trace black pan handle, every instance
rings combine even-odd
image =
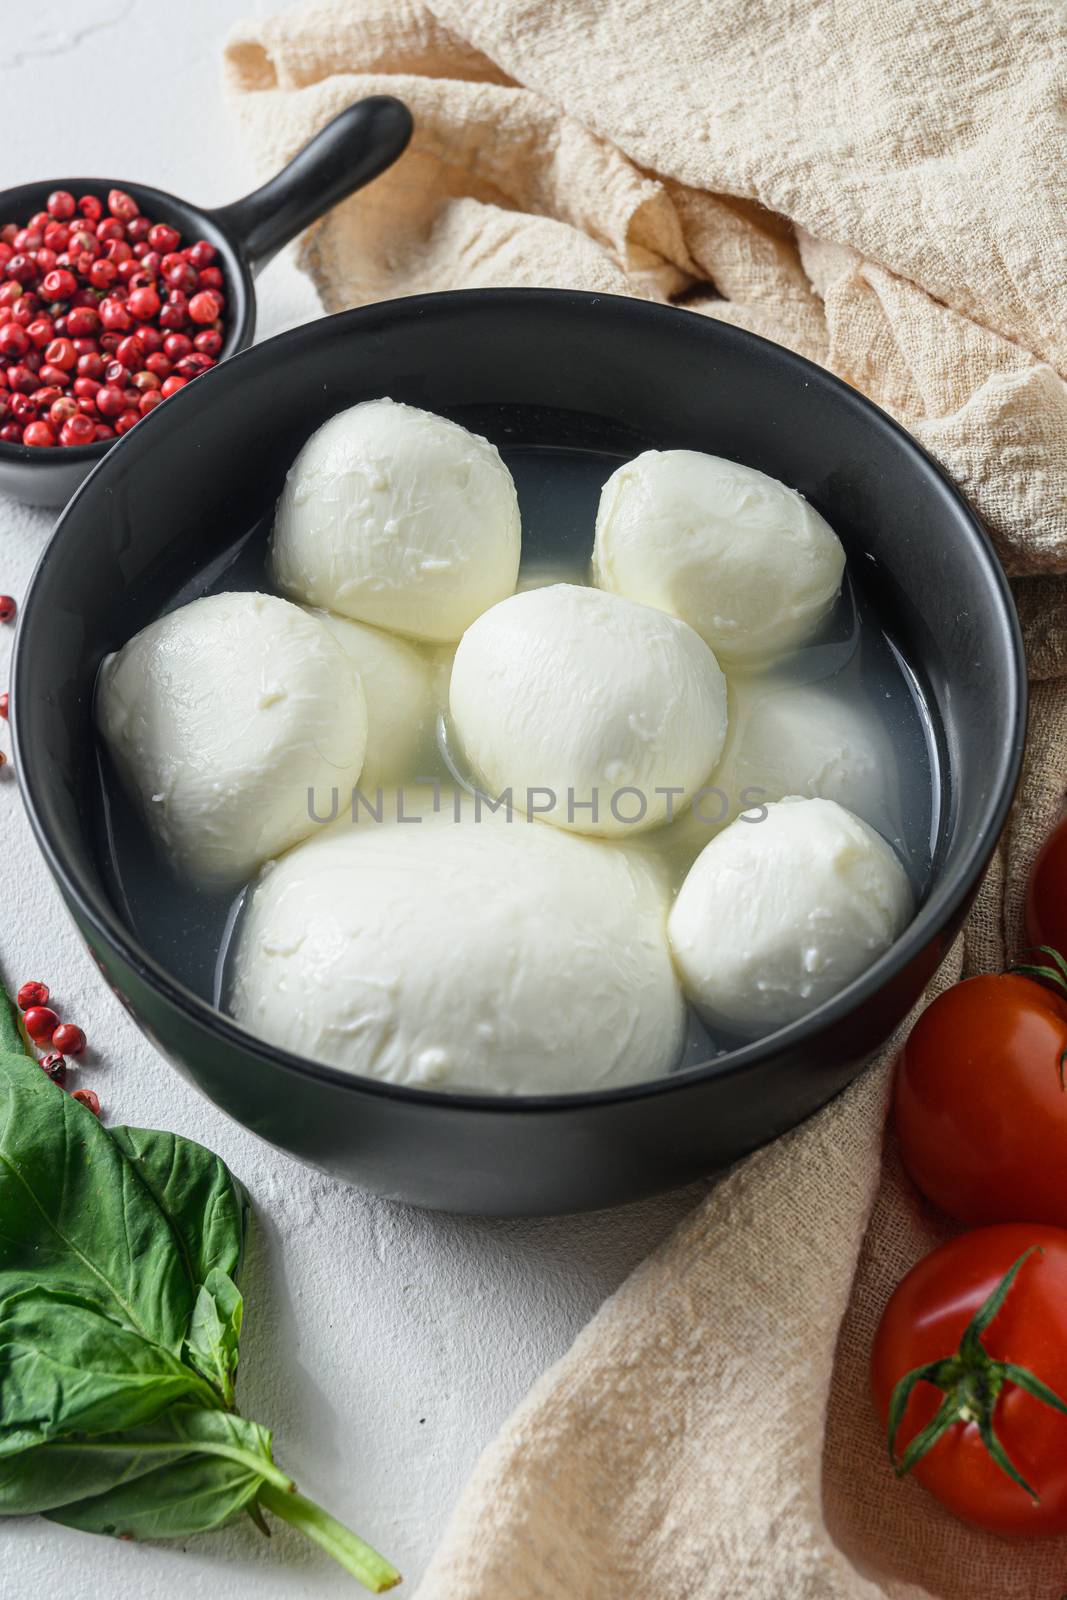
[[[410,110],[395,97],[380,95],[358,101],[334,117],[272,180],[243,198],[209,214],[223,230],[235,236],[258,272],[283,246],[326,211],[384,171],[402,154],[410,139],[413,124]]]

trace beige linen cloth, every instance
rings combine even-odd
[[[954,475],[984,515],[1015,586],[1027,640],[1033,691],[1029,751],[1020,799],[965,934],[938,981],[1000,965],[1020,947],[1023,883],[1039,842],[1061,812],[1067,772],[1067,10],[1055,0],[435,0],[332,0],[241,27],[227,46],[226,71],[245,131],[266,176],[348,101],[388,91],[410,103],[417,127],[410,151],[367,191],[338,208],[303,241],[302,257],[330,311],[387,297],[473,285],[558,285],[672,300],[778,340],[831,369],[895,414]],[[1056,1600],[1067,1591],[1067,1539],[1028,1548],[993,1540],[952,1521],[915,1483],[894,1483],[866,1391],[870,1335],[893,1284],[945,1231],[902,1178],[882,1138],[893,1051],[817,1118],[735,1169],[606,1305],[485,1451],[418,1592],[419,1600],[854,1600],[862,1597]]]

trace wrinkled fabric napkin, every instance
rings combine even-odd
[[[393,92],[409,102],[417,126],[410,151],[368,190],[337,208],[304,238],[301,257],[329,311],[414,292],[484,285],[557,285],[667,300],[757,331],[828,367],[897,416],[950,471],[983,514],[1016,590],[1033,682],[1028,756],[1019,801],[965,932],[936,982],[1001,965],[1020,947],[1024,879],[1040,842],[1063,810],[1067,755],[1067,11],[1055,0],[461,0],[328,0],[238,28],[226,49],[226,74],[244,131],[266,176],[344,105],[366,93]],[[946,1231],[902,1177],[883,1127],[894,1049],[817,1118],[736,1168],[600,1311],[563,1360],[546,1373],[480,1460],[417,1594],[423,1600],[867,1600],[1056,1600],[1067,1591],[1067,1539],[1026,1547],[985,1537],[951,1520],[914,1482],[894,1483],[866,1389],[870,1337],[893,1285]]]

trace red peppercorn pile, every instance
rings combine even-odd
[[[12,222],[0,226],[0,440],[39,447],[84,445],[123,434],[164,399],[217,362],[223,343],[224,282],[213,245],[201,240],[183,248],[179,231],[141,215],[133,197],[118,189],[109,191],[106,209],[97,196],[55,191],[24,227]]]

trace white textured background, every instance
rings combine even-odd
[[[602,1300],[693,1201],[689,1194],[590,1217],[522,1223],[436,1217],[362,1196],[277,1154],[225,1118],[171,1072],[129,1022],[84,954],[32,843],[9,764],[0,775],[0,967],[9,988],[32,976],[48,981],[65,1016],[84,1025],[92,1047],[78,1078],[96,1088],[113,1120],[175,1129],[218,1150],[249,1189],[257,1215],[244,1284],[248,1304],[239,1396],[244,1413],[275,1428],[276,1454],[303,1486],[398,1563],[410,1594],[478,1451],[541,1371],[562,1353]],[[242,0],[37,0],[5,7],[0,32],[0,187],[79,171],[142,180],[209,207],[233,199],[250,185],[218,89],[218,56],[225,31],[240,16],[276,8]],[[178,1545],[138,1546],[59,1529],[37,1518],[0,1523],[0,1593],[4,1600],[143,1600],[149,1596],[238,1599],[359,1593],[353,1581],[285,1528],[268,1544],[246,1523]],[[0,590],[21,597],[54,517],[0,500]],[[268,267],[259,284],[260,339],[319,314],[315,294],[285,254]],[[0,627],[0,687],[5,682],[13,629]]]

